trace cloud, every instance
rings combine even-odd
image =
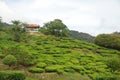
[[[96,35],[100,33],[105,33],[105,32],[109,33],[120,30],[119,26],[120,26],[120,5],[119,6],[120,2],[119,0],[3,0],[5,1],[0,1],[0,15],[4,16],[6,21],[16,17],[22,20],[26,21],[30,23],[38,23],[41,25],[46,22],[50,21],[56,18],[63,20],[63,21],[70,29],[77,30],[82,32],[86,32],[91,34]]]
[[[16,12],[18,11],[14,10],[11,8],[9,6],[5,1],[0,0],[0,15],[3,19],[3,21],[8,22],[8,23],[12,21],[10,20],[17,20],[15,19],[23,21],[27,20],[27,18],[23,16]]]
[[[9,20],[11,19],[11,15],[13,15],[13,13],[11,9],[7,6],[5,2],[1,1],[0,2],[0,16],[3,17],[4,17],[4,19],[8,21]]]

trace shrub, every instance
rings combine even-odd
[[[95,80],[118,80],[114,77],[109,75],[100,75],[96,76]]]
[[[0,71],[0,80],[25,80],[26,77],[24,72],[20,71]]]
[[[75,70],[67,68],[63,70],[66,72],[70,72],[71,73],[75,72]]]
[[[5,56],[5,55],[0,53],[0,58],[4,58]]]
[[[50,59],[49,58],[44,61],[44,62],[49,65],[56,64],[58,62],[54,61],[56,60]]]
[[[42,68],[46,67],[47,64],[42,62],[43,63],[38,63],[37,66],[38,68]]]
[[[26,66],[32,65],[35,64],[35,60],[36,60],[34,56],[31,54],[30,55],[30,51],[26,48],[26,46],[21,45],[17,45],[12,47],[11,47],[5,50],[5,54],[10,54],[15,56],[19,64]]]
[[[13,55],[8,55],[3,59],[3,63],[6,65],[12,66],[12,65],[16,64],[17,60],[16,59]]]
[[[64,72],[65,71],[61,69],[57,69],[57,73],[59,74],[63,74]]]
[[[74,58],[70,60],[72,61],[71,62],[74,64],[78,64],[79,62],[80,61]]]
[[[44,72],[44,69],[38,68],[29,68],[29,72],[36,73],[40,73]]]
[[[19,56],[19,63],[25,66],[27,66],[35,64],[35,60],[33,56],[29,54],[24,54],[24,57],[21,58],[21,60]],[[21,56],[22,56],[22,55],[21,54]]]
[[[113,72],[118,71],[120,70],[120,59],[117,55],[116,57],[114,57],[110,59],[107,60],[106,63],[109,68],[111,68],[111,69]]]
[[[92,74],[88,74],[89,77],[93,79],[91,80],[117,80],[112,78],[114,77],[110,74],[104,74],[94,73]]]
[[[58,69],[63,69],[65,67],[61,65],[50,65],[52,66],[48,66],[44,69],[48,72],[57,72]]]
[[[120,50],[120,36],[115,34],[100,34],[102,35],[98,35],[95,39],[94,41],[95,43],[96,44],[104,47],[116,49]]]
[[[84,71],[86,69],[82,66],[73,65],[72,68],[73,69],[78,72]]]

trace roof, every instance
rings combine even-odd
[[[38,28],[40,26],[37,24],[27,24],[27,26],[25,27],[32,28]]]

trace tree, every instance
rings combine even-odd
[[[22,23],[18,20],[13,20],[11,21],[14,26],[20,26]]]
[[[109,48],[120,50],[120,36],[116,34],[101,34],[97,36],[94,41],[95,43],[96,44],[104,47]]]
[[[24,32],[26,31],[21,27],[24,26],[28,23],[24,23],[18,20],[14,20],[10,22],[14,23],[13,24],[12,30],[13,38],[14,41],[19,42],[23,40],[23,38],[25,38],[27,35],[28,34]],[[24,39],[24,40],[25,40],[26,39]]]
[[[44,24],[44,26],[39,30],[45,34],[48,34],[58,36],[69,36],[69,30],[65,24],[60,20],[58,19],[53,20],[55,21],[51,21],[49,22]]]
[[[9,65],[9,67],[16,64],[17,60],[16,59],[13,55],[8,55],[3,59],[3,63],[6,65]]]

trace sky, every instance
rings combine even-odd
[[[60,19],[64,22],[63,23],[67,25],[67,27],[71,30],[76,30],[76,31],[88,33],[95,36],[99,34],[106,33],[111,33],[116,31],[120,32],[120,0],[0,0],[0,15],[5,22],[9,22],[12,20],[20,20],[24,22],[31,23],[35,23],[40,25],[41,26],[45,23],[51,21],[55,19]]]

